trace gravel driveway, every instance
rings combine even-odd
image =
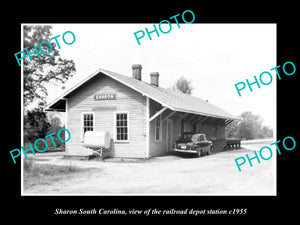
[[[62,159],[62,155],[53,154],[38,154],[31,157],[37,157],[36,163],[44,163],[56,165],[70,165],[82,168],[91,168],[90,171],[73,176],[66,176],[66,178],[49,185],[40,185],[34,186],[22,194],[26,195],[96,195],[124,195],[128,194],[145,195],[276,195],[275,158],[265,161],[261,160],[259,165],[256,160],[252,160],[253,168],[248,164],[244,164],[240,173],[238,170],[233,159],[243,156],[248,153],[250,157],[254,151],[246,149],[238,149],[196,158],[189,155],[173,155],[157,157],[147,160],[130,161],[110,160],[105,162],[99,161],[79,161]]]

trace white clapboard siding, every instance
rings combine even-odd
[[[67,96],[68,100],[68,118],[67,125],[68,129],[71,133],[72,137],[70,141],[66,143],[67,154],[72,155],[86,155],[91,153],[91,151],[82,147],[81,138],[81,112],[95,112],[95,131],[109,131],[112,137],[114,133],[113,129],[114,125],[114,112],[119,111],[125,111],[129,113],[129,142],[122,143],[114,142],[112,148],[114,157],[144,158],[147,156],[146,151],[146,115],[146,97],[121,83],[118,82],[104,75],[102,76],[97,76],[90,80]],[[116,100],[104,100],[98,101],[94,99],[94,95],[104,93],[116,93]]]

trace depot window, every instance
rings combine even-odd
[[[115,133],[115,138],[114,136],[115,141],[120,142],[124,142],[129,141],[129,113],[127,112],[115,112],[115,129],[114,127]]]
[[[86,131],[94,131],[95,129],[95,112],[83,112],[81,115],[81,141],[84,141],[84,135]]]

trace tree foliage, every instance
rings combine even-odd
[[[234,138],[238,137],[238,126],[239,128],[238,124],[241,122],[237,121],[234,121],[232,122],[228,125],[225,127],[225,134],[226,138]]]
[[[52,26],[45,26],[28,25],[23,26],[24,32],[23,31],[24,37],[23,42],[24,52],[26,48],[30,54],[31,60],[27,54],[23,61],[24,89],[24,142],[34,142],[36,139],[45,137],[48,134],[53,133],[52,130],[57,130],[60,126],[58,119],[53,118],[49,121],[46,114],[43,110],[45,103],[45,98],[48,94],[46,87],[46,85],[50,83],[56,84],[63,84],[76,72],[74,60],[62,59],[60,55],[60,51],[54,41],[50,41],[50,38],[54,37],[51,32]],[[34,101],[38,102],[38,106],[32,110],[28,110],[26,107]],[[40,46],[42,41],[46,41],[51,42],[52,52],[49,45],[45,43]],[[39,47],[41,47],[41,50],[46,53],[51,52],[47,55],[41,54]],[[38,54],[34,52],[37,48]]]
[[[40,57],[35,53],[31,55],[32,62],[27,55],[23,60],[24,88],[24,107],[28,106],[33,100],[37,100],[45,105],[45,97],[48,95],[46,87],[45,89],[45,84],[52,82],[64,83],[73,75],[76,70],[75,68],[75,64],[73,60],[63,59],[60,56],[59,50],[56,46],[56,43],[51,41],[52,47],[52,52],[47,55],[42,54],[39,50],[39,46],[41,42],[46,41],[50,42],[50,38],[53,37],[51,30],[52,26],[40,26],[32,25],[28,26],[23,26],[24,30],[24,37],[23,41],[24,49],[28,49],[29,54],[30,53],[35,51],[34,45],[39,53]],[[46,53],[50,51],[50,46],[44,43],[41,47],[42,51]]]
[[[187,80],[184,76],[181,76],[172,87],[171,89],[174,90],[181,91],[183,93],[191,95],[193,90],[194,90],[194,89],[191,84],[191,81]]]
[[[60,141],[58,138],[57,134],[60,129],[65,128],[63,127],[60,119],[57,115],[57,112],[51,112],[53,113],[49,113],[48,118],[50,125],[48,130],[48,134],[54,133],[57,135],[52,136],[53,139],[56,145],[56,147],[65,146],[65,143]],[[62,131],[60,135],[62,136],[60,137],[64,137],[64,131]],[[49,142],[49,146],[53,146],[53,143],[51,142]]]
[[[49,128],[50,127],[50,123],[49,123],[45,112],[44,112],[42,107],[38,107],[34,109],[26,112],[24,116],[24,142],[34,142],[36,139],[41,138],[46,136]]]
[[[250,140],[251,139],[256,139],[269,138],[273,137],[273,131],[271,128],[262,125],[263,121],[263,119],[260,115],[256,115],[249,111],[248,111],[241,113],[240,117],[242,117],[243,121],[234,121],[225,128],[225,133],[227,138],[234,137],[238,137],[238,138]]]

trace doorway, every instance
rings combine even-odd
[[[166,134],[166,148],[167,152],[171,151],[173,146],[173,120],[169,119],[167,119]]]

